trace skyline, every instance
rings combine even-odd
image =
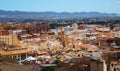
[[[35,12],[44,12],[48,11],[57,12],[94,12],[109,13],[116,13],[120,14],[120,0],[104,0],[106,1],[102,0],[93,0],[89,1],[85,0],[58,0],[60,1],[54,0],[35,0],[37,1],[33,0],[19,0],[21,1],[15,0],[0,0],[0,10],[13,11],[20,11]]]

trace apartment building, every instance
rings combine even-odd
[[[8,45],[19,45],[20,42],[19,41],[17,37],[17,35],[13,34],[13,31],[12,30],[6,31],[2,30],[1,32],[0,30],[0,42],[2,42]]]

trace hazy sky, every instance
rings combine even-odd
[[[40,12],[47,11],[62,12],[84,12],[82,11],[89,12],[94,11],[98,12],[113,13],[119,13],[120,15],[120,0],[0,0],[0,9],[5,10],[9,10],[16,11],[14,10],[27,11],[33,11]]]

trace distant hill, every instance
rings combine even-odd
[[[38,19],[42,18],[47,19],[60,19],[71,18],[75,18],[82,17],[80,18],[85,17],[100,17],[115,16],[120,16],[119,14],[111,13],[112,14],[106,13],[92,12],[75,12],[71,13],[67,12],[59,12],[61,13],[55,12],[31,12],[17,11],[8,11],[0,10],[0,18],[23,18]]]

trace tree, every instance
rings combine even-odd
[[[114,40],[117,46],[120,46],[120,38],[116,37]]]

